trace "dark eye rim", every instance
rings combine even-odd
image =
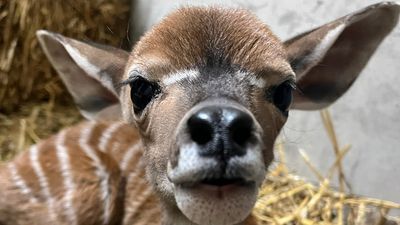
[[[267,89],[265,93],[266,93],[266,97],[268,101],[272,103],[276,108],[286,116],[288,116],[288,112],[291,104],[292,104],[293,100],[293,92],[297,90],[296,82],[294,80],[290,79],[288,80],[286,80],[277,85],[272,86]],[[284,109],[277,105],[274,98],[276,93],[282,86],[285,86],[290,88],[290,102],[286,105],[285,105]]]
[[[142,114],[142,113],[151,103],[161,92],[161,88],[159,84],[155,81],[151,81],[141,76],[137,75],[137,76],[130,77],[127,81],[123,82],[129,85],[131,89],[130,90],[130,94],[131,100],[133,104],[134,111],[136,115]],[[141,81],[146,83],[150,85],[152,89],[152,95],[148,97],[149,98],[145,100],[148,102],[146,102],[140,106],[139,107],[137,102],[136,104],[132,98],[132,93],[133,87],[137,81]]]

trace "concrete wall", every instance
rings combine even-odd
[[[345,171],[354,193],[400,202],[400,84],[400,25],[394,31],[383,43],[371,60],[366,68],[350,90],[330,108],[337,131],[340,144],[352,144],[352,148],[344,160],[345,166]],[[254,0],[218,1],[172,1],[138,0],[133,2],[132,32],[133,40],[161,19],[165,14],[183,4],[200,5],[218,4],[226,6],[243,7],[251,10],[267,23],[276,34],[284,40],[296,34],[335,19],[341,16],[379,1],[371,0],[319,0],[315,1],[297,0],[268,0],[258,1]],[[335,159],[327,136],[322,126],[319,112],[307,112],[293,111],[282,133],[287,147],[287,156],[290,168],[299,174],[315,181],[314,177],[299,155],[298,148],[305,149],[312,161],[322,172],[326,172]]]

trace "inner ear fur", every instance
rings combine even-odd
[[[106,118],[107,120],[121,118],[119,97],[119,82],[124,72],[124,68],[128,58],[129,54],[123,50],[107,46],[91,43],[82,42],[51,32],[41,30],[37,32],[37,36],[44,51],[49,60],[58,73],[81,112],[83,116],[89,119],[99,119]]]
[[[292,108],[296,109],[311,110],[324,108],[332,103],[345,93],[354,82],[373,54],[379,45],[383,40],[397,24],[399,16],[400,5],[393,2],[382,2],[384,3],[375,4],[361,10],[338,19],[325,25],[299,35],[289,40],[284,43],[287,50],[288,59],[297,75],[297,85],[299,89],[294,95],[294,102]]]

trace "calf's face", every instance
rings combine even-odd
[[[255,202],[258,188],[264,179],[266,168],[272,160],[272,149],[274,141],[287,117],[295,81],[295,75],[286,56],[283,44],[273,35],[269,29],[252,15],[245,11],[210,8],[192,8],[177,11],[143,37],[134,50],[125,72],[125,85],[121,91],[123,102],[130,103],[123,106],[123,113],[126,119],[134,122],[141,131],[146,152],[147,169],[150,180],[164,198],[174,201],[187,217],[196,223],[227,224],[243,220],[249,213]],[[227,211],[221,214],[222,209]]]
[[[264,24],[248,11],[216,8],[184,8],[173,13],[141,38],[130,54],[117,49],[96,45],[90,45],[44,31],[37,32],[47,55],[61,76],[84,115],[90,118],[122,118],[136,125],[141,134],[145,149],[145,159],[149,180],[159,195],[167,210],[176,207],[192,222],[199,224],[235,224],[244,220],[249,214],[256,200],[258,190],[264,178],[266,170],[273,158],[273,144],[287,118],[291,108],[308,109],[317,109],[327,106],[341,96],[352,84],[380,42],[396,24],[399,9],[398,5],[386,3],[372,6],[356,13],[344,17],[282,43]],[[375,22],[378,16],[380,23]]]

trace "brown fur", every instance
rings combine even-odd
[[[29,157],[29,151],[25,152],[9,163],[14,163],[21,177],[31,189],[34,196],[38,199],[38,203],[32,203],[28,201],[31,196],[26,196],[13,182],[7,164],[0,167],[0,218],[0,223],[13,225],[44,224],[70,224],[63,204],[66,191],[64,186],[60,169],[55,150],[55,136],[38,144],[39,152],[39,162],[48,181],[51,194],[55,200],[55,211],[58,221],[51,221],[39,181],[32,167]],[[111,124],[97,123],[89,141],[89,145],[96,150],[96,154],[100,157],[102,164],[110,174],[109,187],[112,193],[111,210],[112,219],[109,224],[122,224],[124,215],[126,219],[124,224],[142,224],[137,222],[151,219],[144,224],[157,224],[160,218],[158,202],[153,193],[142,199],[138,198],[149,186],[144,177],[144,167],[140,166],[142,148],[138,148],[130,161],[126,170],[121,172],[117,162],[121,162],[122,158],[128,149],[138,141],[137,131],[129,125],[122,125],[110,140],[109,145],[121,144],[112,153],[109,147],[105,153],[100,152],[97,148],[101,136]],[[66,130],[66,141],[65,145],[68,149],[72,177],[76,186],[76,191],[73,195],[73,206],[77,213],[79,224],[102,224],[103,204],[99,198],[100,194],[99,178],[94,171],[93,162],[82,150],[78,142],[82,129],[88,126],[88,123],[84,123]],[[128,175],[137,172],[138,176],[127,181]],[[151,215],[147,216],[147,210]]]
[[[267,75],[271,73],[291,73],[291,69],[286,62],[286,54],[282,45],[278,38],[271,32],[267,26],[247,10],[233,9],[191,7],[193,8],[183,8],[171,14],[149,32],[143,36],[133,51],[128,65],[137,64],[141,68],[154,80],[159,80],[164,75],[180,70],[189,68],[205,66],[210,63],[218,63],[234,65],[251,72],[262,75]]]

